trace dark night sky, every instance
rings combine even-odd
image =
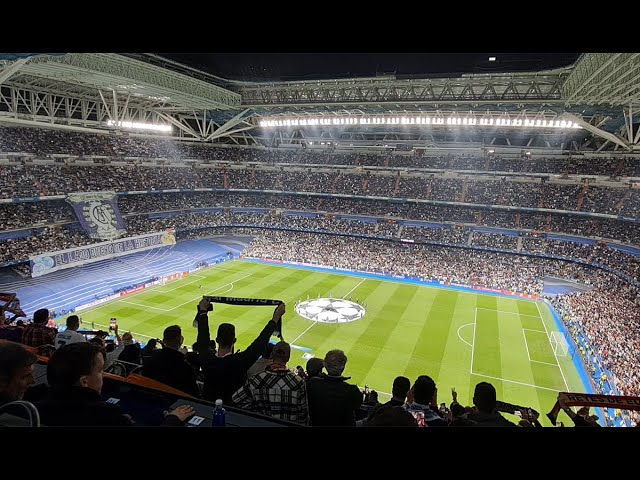
[[[485,73],[531,71],[536,71],[566,66],[575,62],[580,54],[576,53],[493,53],[208,53],[157,53],[167,58],[224,78],[240,80],[306,80],[373,76],[377,74],[394,73],[399,77],[450,76],[457,76],[464,73]],[[489,55],[497,57],[497,62],[488,62]]]

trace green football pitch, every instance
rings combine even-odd
[[[110,317],[117,317],[120,333],[131,331],[138,340],[144,342],[150,337],[160,337],[167,326],[177,324],[182,327],[186,346],[195,343],[197,331],[192,325],[198,301],[205,294],[225,296],[279,299],[287,303],[287,311],[283,320],[283,338],[294,346],[289,366],[306,365],[305,351],[322,358],[330,349],[342,349],[348,357],[345,374],[361,388],[366,384],[381,393],[381,402],[389,398],[393,379],[401,374],[413,381],[420,375],[431,375],[438,387],[438,402],[451,403],[451,388],[455,386],[460,404],[471,405],[474,387],[478,382],[487,381],[495,386],[499,400],[531,407],[539,411],[543,425],[550,425],[545,415],[554,405],[558,391],[586,391],[569,355],[559,351],[556,356],[549,338],[558,328],[547,305],[541,302],[367,278],[347,274],[329,273],[236,260],[199,271],[184,278],[80,312],[86,329],[93,321],[97,329],[107,327]],[[247,347],[271,317],[272,307],[251,307],[216,304],[209,318],[213,338],[220,322],[230,322],[236,326],[237,350]],[[295,313],[295,301],[319,297],[350,298],[367,308],[362,319],[347,323],[325,323],[308,320]]]

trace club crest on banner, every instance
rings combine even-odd
[[[117,197],[115,192],[109,191],[104,192],[72,193],[67,196],[66,201],[71,204],[78,219],[86,234],[92,238],[104,240],[111,240],[120,237],[126,232],[123,220],[117,206]]]

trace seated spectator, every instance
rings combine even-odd
[[[141,352],[141,347],[139,343],[134,341],[131,332],[127,332],[122,335],[122,343],[124,348],[118,357],[119,360],[126,363],[127,374],[131,372],[138,365],[142,365]]]
[[[211,401],[221,398],[225,404],[232,404],[232,394],[241,386],[247,378],[247,371],[263,353],[271,335],[276,329],[285,311],[285,303],[278,305],[274,311],[271,319],[258,336],[244,351],[236,353],[234,347],[236,341],[234,325],[227,323],[219,324],[216,341],[218,345],[218,351],[214,354],[207,348],[210,341],[210,335],[207,315],[210,302],[203,298],[198,305],[198,312],[194,322],[198,329],[197,342],[199,346],[200,359],[204,377],[204,398]]]
[[[22,399],[29,386],[35,383],[34,372],[34,365],[37,360],[37,356],[18,343],[8,342],[0,342],[0,405],[10,402]]]
[[[82,342],[63,346],[56,351],[48,362],[47,379],[50,386],[49,392],[42,401],[36,403],[43,424],[50,426],[128,426],[134,423],[130,415],[125,414],[120,406],[103,401],[100,395],[102,389],[105,351],[93,342]],[[165,425],[182,425],[185,419],[194,414],[193,407],[182,406],[169,413],[165,421]]]
[[[418,426],[416,420],[412,414],[407,411],[401,406],[394,406],[386,403],[374,412],[372,417],[370,417],[364,425],[376,427],[377,426],[411,426],[416,427]]]
[[[144,365],[142,371],[143,375],[170,386],[190,395],[195,396],[199,396],[199,390],[196,381],[196,374],[193,368],[187,363],[185,355],[180,351],[184,338],[182,335],[180,326],[174,325],[166,328],[163,334],[163,348],[154,352]]]
[[[234,393],[232,399],[235,406],[277,418],[287,420],[305,425],[308,423],[308,411],[306,385],[304,380],[286,367],[290,357],[290,345],[282,340],[274,346],[271,355],[272,362],[266,366],[264,370],[248,378],[244,385]]]
[[[141,350],[141,360],[143,365],[156,350],[158,350],[157,344],[159,339],[151,338]]]
[[[307,372],[307,376],[306,381],[313,377],[319,377],[323,375],[324,362],[323,359],[318,358],[314,357],[307,361],[306,368]]]
[[[437,413],[436,408],[432,408],[437,402],[437,389],[434,381],[430,376],[422,375],[417,378],[408,395],[412,400],[407,402],[404,406],[405,410],[411,413],[420,427],[447,426],[447,422]]]
[[[399,376],[394,379],[392,390],[392,398],[387,402],[383,404],[379,403],[371,409],[366,421],[367,424],[380,408],[387,406],[404,406],[406,398],[411,386],[410,381],[407,377]],[[376,395],[376,401],[377,399],[377,393]]]
[[[309,409],[311,424],[315,426],[355,426],[355,414],[362,402],[362,394],[357,386],[345,382],[352,377],[341,376],[347,364],[347,357],[342,350],[330,350],[324,358],[324,366],[329,374],[321,377],[312,377],[307,384],[309,399]]]
[[[496,410],[496,391],[494,386],[487,382],[481,382],[476,385],[474,392],[473,403],[476,408],[475,412],[466,414],[466,418],[471,421],[476,423],[474,426],[489,426],[494,427],[517,426],[505,418]]]
[[[33,317],[33,322],[27,325],[24,330],[22,340],[23,344],[34,347],[39,347],[43,345],[53,345],[57,334],[57,330],[46,325],[49,320],[49,310],[45,308],[35,311]]]
[[[62,332],[58,333],[55,338],[54,345],[56,349],[57,349],[64,345],[79,342],[87,342],[85,336],[77,332],[80,325],[80,318],[76,315],[70,315],[66,321],[67,328]]]
[[[116,339],[118,343],[117,345],[110,341],[108,343],[104,340],[108,333],[104,332],[99,332],[99,334],[93,337],[90,342],[94,343],[104,349],[106,353],[105,370],[109,368],[118,358],[121,353],[124,349],[124,345],[121,338],[118,333],[118,327],[116,324],[115,329],[115,333]]]

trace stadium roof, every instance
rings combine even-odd
[[[70,53],[66,54],[0,54],[0,121],[10,119],[38,123],[78,125],[104,129],[105,119],[152,121],[172,124],[180,129],[180,134],[194,139],[211,140],[254,130],[261,116],[397,114],[417,115],[432,112],[476,112],[506,116],[560,115],[578,122],[589,132],[603,138],[605,142],[630,151],[636,146],[633,113],[640,99],[640,53],[610,53],[582,54],[575,64],[545,70],[522,72],[524,64],[514,59],[495,69],[488,62],[471,64],[473,72],[446,77],[389,74],[366,77],[258,82],[228,79],[152,54]],[[498,71],[509,65],[518,66],[517,71],[508,72]]]

